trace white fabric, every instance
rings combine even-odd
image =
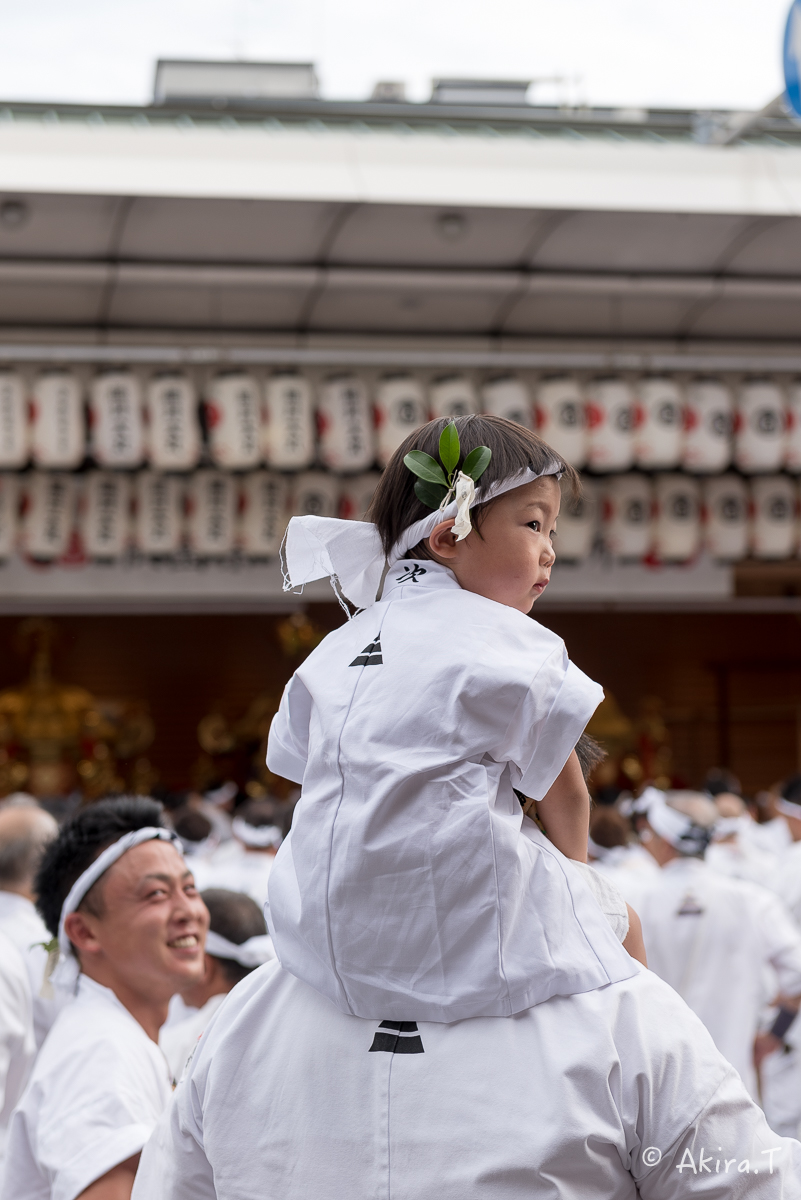
[[[6,1139],[10,1118],[26,1084],[36,1051],[34,1033],[31,989],[24,961],[14,945],[4,934],[0,933],[0,1185],[3,1177]]]
[[[171,1081],[163,1053],[111,991],[81,974],[75,999],[60,1013],[38,1057],[29,1084],[10,1124],[3,1200],[74,1200],[94,1181],[141,1150],[171,1096]]]
[[[578,874],[523,814],[512,788],[540,801],[555,782],[603,693],[568,660],[562,639],[511,608],[462,589],[446,567],[407,560],[388,573],[381,601],[326,637],[292,676],[270,730],[267,759],[269,769],[304,786],[290,833],[277,854],[269,884],[269,923],[279,961],[346,1011],[366,1017],[441,1020],[480,1015],[509,1015],[555,994],[584,990],[630,974],[633,968]]]
[[[678,992],[706,1025],[719,1049],[733,1065],[753,1094],[757,1092],[752,1058],[752,1047],[762,1006],[773,997],[765,993],[765,968],[772,968],[781,991],[787,995],[801,995],[801,937],[785,908],[774,895],[759,886],[717,874],[701,860],[680,858],[667,863],[656,878],[640,888],[637,897],[626,896],[640,915],[649,966]]]
[[[276,957],[270,936],[266,934],[254,936],[239,944],[234,943],[210,929],[206,937],[205,950],[208,955],[234,961],[244,967],[253,968],[263,965]]]
[[[801,805],[787,800],[781,797],[774,801],[775,808],[784,816],[788,816],[797,820],[801,820]]]
[[[241,817],[234,817],[232,824],[232,834],[247,846],[255,848],[279,847],[283,838],[282,830],[276,825],[258,826],[251,825]]]
[[[320,578],[329,577],[336,593],[362,610],[376,601],[386,567],[390,568],[445,520],[460,519],[460,507],[479,505],[546,475],[560,476],[562,465],[554,461],[543,471],[524,470],[487,488],[469,491],[464,484],[460,494],[443,508],[434,510],[404,531],[386,558],[377,528],[374,524],[313,516],[293,517],[289,523],[282,553],[284,572],[284,591],[293,590]]]
[[[52,977],[53,985],[67,991],[74,990],[79,972],[79,965],[65,929],[65,921],[68,915],[75,912],[91,888],[98,880],[125,852],[146,841],[158,839],[170,841],[180,849],[180,841],[172,830],[156,827],[145,827],[122,836],[104,850],[77,879],[63,903],[60,916],[58,937],[59,949],[59,961]]]
[[[167,1061],[171,1077],[178,1082],[181,1078],[185,1067],[209,1021],[225,999],[227,993],[224,992],[211,997],[202,1008],[192,1010],[181,1020],[163,1026],[159,1035],[159,1045]]]
[[[595,899],[619,941],[623,942],[629,930],[629,917],[625,900],[616,887],[589,864],[571,860],[575,869],[577,869],[589,887]]]
[[[801,930],[801,842],[794,842],[783,853],[774,857],[774,868],[769,879],[769,886],[781,899],[792,915],[797,925]]]
[[[33,903],[24,896],[0,889],[0,929],[14,944],[22,956],[28,972],[33,1002],[34,1030],[38,1049],[68,997],[62,992],[52,997],[41,995],[48,958],[44,945],[51,940],[51,935],[38,913]]]
[[[592,864],[596,872],[611,882],[636,909],[636,904],[631,897],[631,890],[642,879],[657,875],[659,867],[652,855],[643,847],[636,842],[628,845],[615,847],[609,850],[603,859]]]
[[[722,874],[771,887],[779,860],[779,855],[761,847],[752,838],[752,828],[756,824],[750,816],[745,815],[730,819],[733,824],[726,827],[722,820],[715,825],[715,839],[728,828],[732,829],[735,836],[713,841],[706,851],[705,860],[708,866]]]
[[[218,848],[208,860],[192,863],[196,885],[202,892],[208,888],[220,888],[249,895],[262,910],[267,899],[269,877],[275,861],[275,855],[268,850],[248,850],[236,840],[231,840]]]
[[[793,844],[792,837],[787,822],[782,815],[760,825],[754,822],[749,835],[752,841],[759,846],[774,853],[781,853]]]
[[[800,1195],[801,1145],[777,1139],[697,1019],[667,986],[641,967],[632,979],[580,995],[554,998],[510,1019],[479,1019],[451,1024],[426,1023],[398,1035],[397,1044],[417,1036],[423,1053],[370,1052],[378,1024],[343,1015],[313,991],[278,968],[267,965],[234,989],[209,1025],[168,1110],[143,1153],[131,1200],[226,1200],[265,1197],[287,1200],[373,1200],[390,1196],[410,1200],[636,1200],[792,1200]],[[697,1176],[687,1166],[688,1150],[697,1169],[702,1146],[708,1166]],[[771,1175],[765,1150],[776,1147]]]

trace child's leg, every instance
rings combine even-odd
[[[590,802],[589,796],[577,755],[574,750],[561,773],[547,794],[535,807],[547,836],[565,856],[586,863],[589,826]]]

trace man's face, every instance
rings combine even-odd
[[[101,916],[85,911],[80,914],[90,936],[80,944],[82,966],[92,975],[91,964],[95,962],[105,978],[110,973],[132,990],[155,999],[166,999],[200,979],[203,973],[205,939],[209,923],[209,915],[183,858],[169,842],[154,839],[134,847],[113,864],[99,882]]]

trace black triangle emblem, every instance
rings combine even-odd
[[[424,1053],[424,1049],[416,1022],[401,1022],[383,1021],[376,1032],[369,1052],[383,1051],[394,1054],[398,1053],[411,1054]]]
[[[381,651],[380,636],[379,634],[375,640],[368,645],[353,661],[350,666],[384,665]]]

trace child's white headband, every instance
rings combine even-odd
[[[328,577],[341,603],[346,600],[360,610],[376,602],[386,569],[405,556],[407,551],[429,536],[438,525],[459,515],[459,507],[455,499],[442,510],[434,510],[403,532],[386,557],[375,524],[363,521],[350,521],[313,516],[295,517],[290,520],[281,551],[284,590],[289,591],[321,578]],[[555,460],[539,471],[526,468],[486,488],[477,488],[469,507],[474,507],[545,476],[560,478],[563,473],[563,465]]]

